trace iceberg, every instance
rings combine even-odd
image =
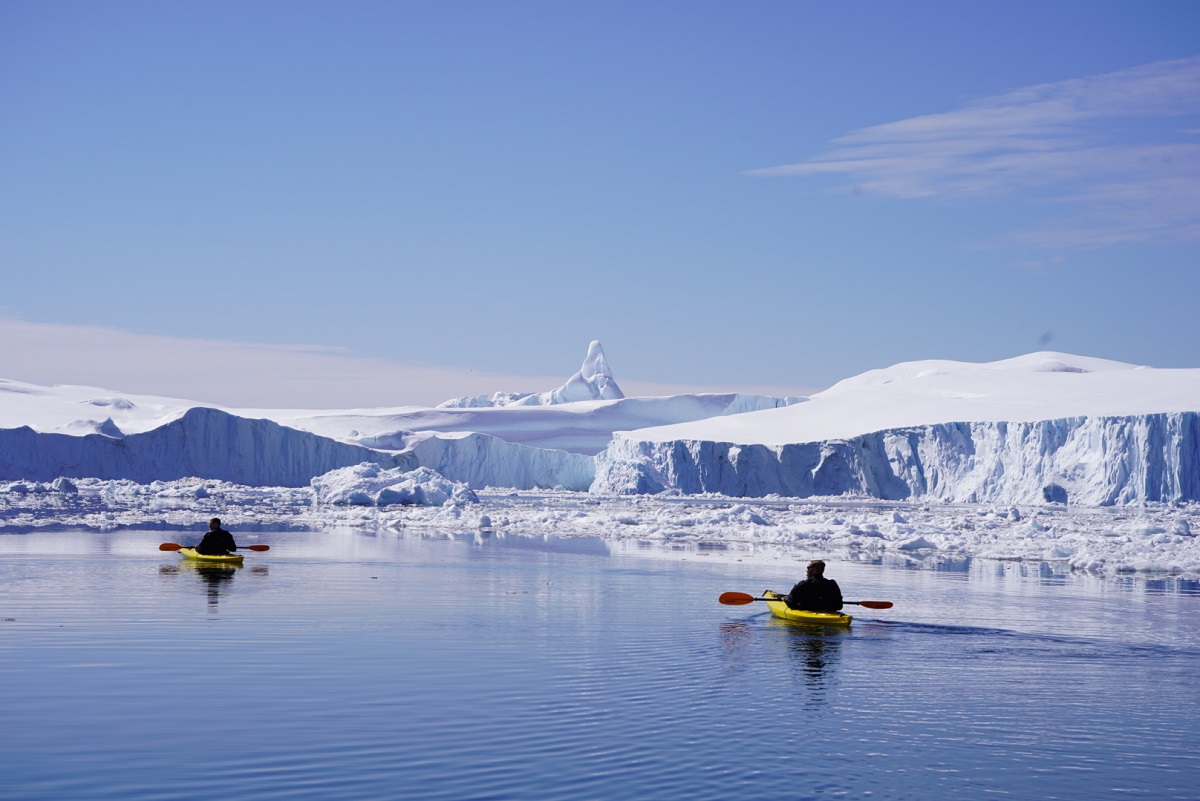
[[[442,506],[449,504],[459,506],[480,501],[475,493],[464,484],[448,480],[436,471],[423,467],[408,471],[401,469],[385,469],[371,462],[334,470],[312,479],[311,486],[315,504],[326,504],[385,506],[393,505],[416,506]]]
[[[624,397],[597,341],[591,342],[581,369],[556,390],[537,394],[499,393],[488,403],[462,399],[442,406],[324,411],[220,409],[169,399],[72,386],[43,387],[0,380],[0,480],[50,482],[61,477],[152,482],[194,477],[262,487],[305,487],[316,476],[370,462],[387,471],[426,468],[472,489],[567,490],[597,495],[710,494],[750,498],[849,497],[912,502],[1112,506],[1200,501],[1200,369],[1157,369],[1048,351],[984,364],[936,360],[904,363],[855,376],[809,398],[710,393],[656,397]]]
[[[38,432],[28,426],[0,430],[0,478],[52,481],[60,477],[79,478],[126,479],[141,483],[190,477],[209,478],[247,485],[291,487],[306,486],[312,477],[340,467],[371,461],[390,467],[418,467],[415,455],[385,453],[288,428],[269,420],[243,418],[215,408],[194,407],[181,412],[177,418],[146,432],[122,436],[94,433],[80,435]]]
[[[883,499],[921,499],[950,503],[1065,503],[1094,506],[1200,501],[1200,370],[1161,370],[1059,353],[1039,353],[989,364],[935,361],[907,363],[857,376],[788,408],[620,433],[598,458],[594,493],[637,494],[671,491],[757,497],[775,494],[794,497],[847,495]]]
[[[497,392],[491,396],[481,395],[456,398],[440,404],[437,408],[481,408],[486,407],[551,405],[596,400],[617,400],[625,397],[608,365],[601,342],[593,340],[589,345],[582,367],[560,387],[543,393],[525,393]]]
[[[592,486],[595,474],[595,460],[590,457],[562,450],[535,447],[507,442],[497,437],[479,433],[439,434],[421,433],[413,436],[405,452],[414,455],[419,463],[475,489],[491,487],[521,489],[562,489],[585,492]]]
[[[691,421],[787,405],[801,399],[727,393],[626,399],[607,364],[601,343],[592,341],[582,367],[559,388],[539,395],[495,394],[504,401],[492,404],[463,399],[436,408],[414,407],[337,411],[218,409],[162,397],[125,395],[102,389],[72,386],[45,387],[0,380],[0,479],[48,481],[60,476],[149,481],[192,477],[216,479],[245,485],[297,487],[332,469],[370,462],[389,468],[428,467],[476,489],[487,487],[588,490],[595,476],[594,455],[606,449],[615,431]]]
[[[951,423],[874,432],[850,439],[780,445],[744,444],[698,440],[639,441],[636,433],[622,435],[599,457],[592,492],[603,494],[644,494],[676,490],[685,494],[713,493],[742,497],[855,496],[888,500],[923,500],[950,503],[1044,504],[1049,503],[1100,506],[1200,501],[1200,413],[1173,413],[1112,418],[1084,417],[1024,423]]]

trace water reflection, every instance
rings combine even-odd
[[[218,611],[220,599],[230,594],[235,575],[244,570],[243,565],[223,564],[217,565],[200,563],[191,561],[184,561],[177,564],[160,566],[159,573],[164,576],[189,575],[195,578],[204,591],[209,612],[214,613]],[[249,569],[251,574],[260,577],[268,574],[268,566],[258,565]]]
[[[847,629],[799,624],[772,617],[768,624],[774,628],[779,629],[793,663],[793,676],[799,679],[808,690],[810,702],[821,705],[827,701],[827,694],[834,684],[837,667],[841,659],[840,651],[843,640],[849,633]]]
[[[779,655],[779,648],[783,651],[783,658],[768,659],[766,663],[773,664],[772,670],[787,673],[802,684],[805,691],[805,706],[815,707],[825,705],[836,682],[836,675],[841,658],[841,647],[850,630],[844,628],[806,625],[770,617],[763,623],[753,619],[723,622],[719,627],[722,662],[726,673],[736,674],[751,670],[763,663],[763,646]]]
[[[235,575],[242,567],[238,565],[202,565],[189,563],[183,568],[189,572],[195,573],[206,590],[209,612],[216,613],[221,594],[227,591],[232,582]]]
[[[1140,586],[1145,588],[1147,593],[1158,595],[1179,595],[1200,596],[1200,581],[1174,577],[1145,579],[1123,576],[1115,582],[1120,586],[1129,589],[1136,589]]]

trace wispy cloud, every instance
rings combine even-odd
[[[1068,214],[1040,228],[1016,234],[1025,243],[1045,247],[1090,247],[1125,242],[1161,242],[1200,238],[1200,138],[1194,122],[1200,111],[1200,61],[1199,57],[1155,63],[1102,75],[1028,87],[971,102],[961,108],[860,129],[832,141],[828,151],[799,163],[753,170],[750,174],[764,176],[841,176],[850,180],[845,188],[899,198],[1005,199],[1060,204]]]

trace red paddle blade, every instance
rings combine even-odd
[[[239,549],[247,549],[255,551],[266,551],[270,549],[270,545],[263,545],[258,544],[254,545],[244,546],[239,546]]]
[[[164,543],[159,546],[159,550],[164,551],[176,551],[180,550],[183,546],[179,544],[175,543]]]
[[[725,592],[719,596],[718,600],[720,604],[729,605],[743,605],[751,603],[756,600],[755,597],[749,594],[737,592]]]
[[[859,601],[855,604],[874,609],[885,609],[892,608],[894,604],[892,602],[880,601]]]

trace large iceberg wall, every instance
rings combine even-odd
[[[510,442],[485,434],[470,433],[458,435],[417,435],[410,438],[406,450],[417,458],[421,466],[431,468],[450,480],[463,482],[475,489],[498,487],[518,489],[548,489],[558,487],[579,491],[587,491],[594,480],[595,463],[592,457],[559,450],[532,447]]]
[[[1068,502],[1089,506],[1122,505],[1150,502],[1200,501],[1200,413],[1186,412],[1121,417],[1080,417],[1034,422],[949,423],[887,430],[843,440],[771,446],[683,440],[657,442],[636,440],[636,432],[619,436],[598,458],[593,493],[650,494],[672,489],[691,494],[710,492],[743,497],[760,497],[772,494],[799,497],[851,494],[893,500],[919,498],[955,503],[1027,503]]]
[[[131,480],[141,483],[190,477],[209,478],[253,486],[307,486],[312,477],[339,468],[370,461],[386,467],[417,468],[417,458],[410,454],[387,454],[282,426],[269,420],[243,418],[215,409],[195,406],[171,422],[147,432],[118,437],[96,434],[81,436],[53,433],[39,433],[28,427],[0,430],[0,478],[50,481],[60,476]]]

